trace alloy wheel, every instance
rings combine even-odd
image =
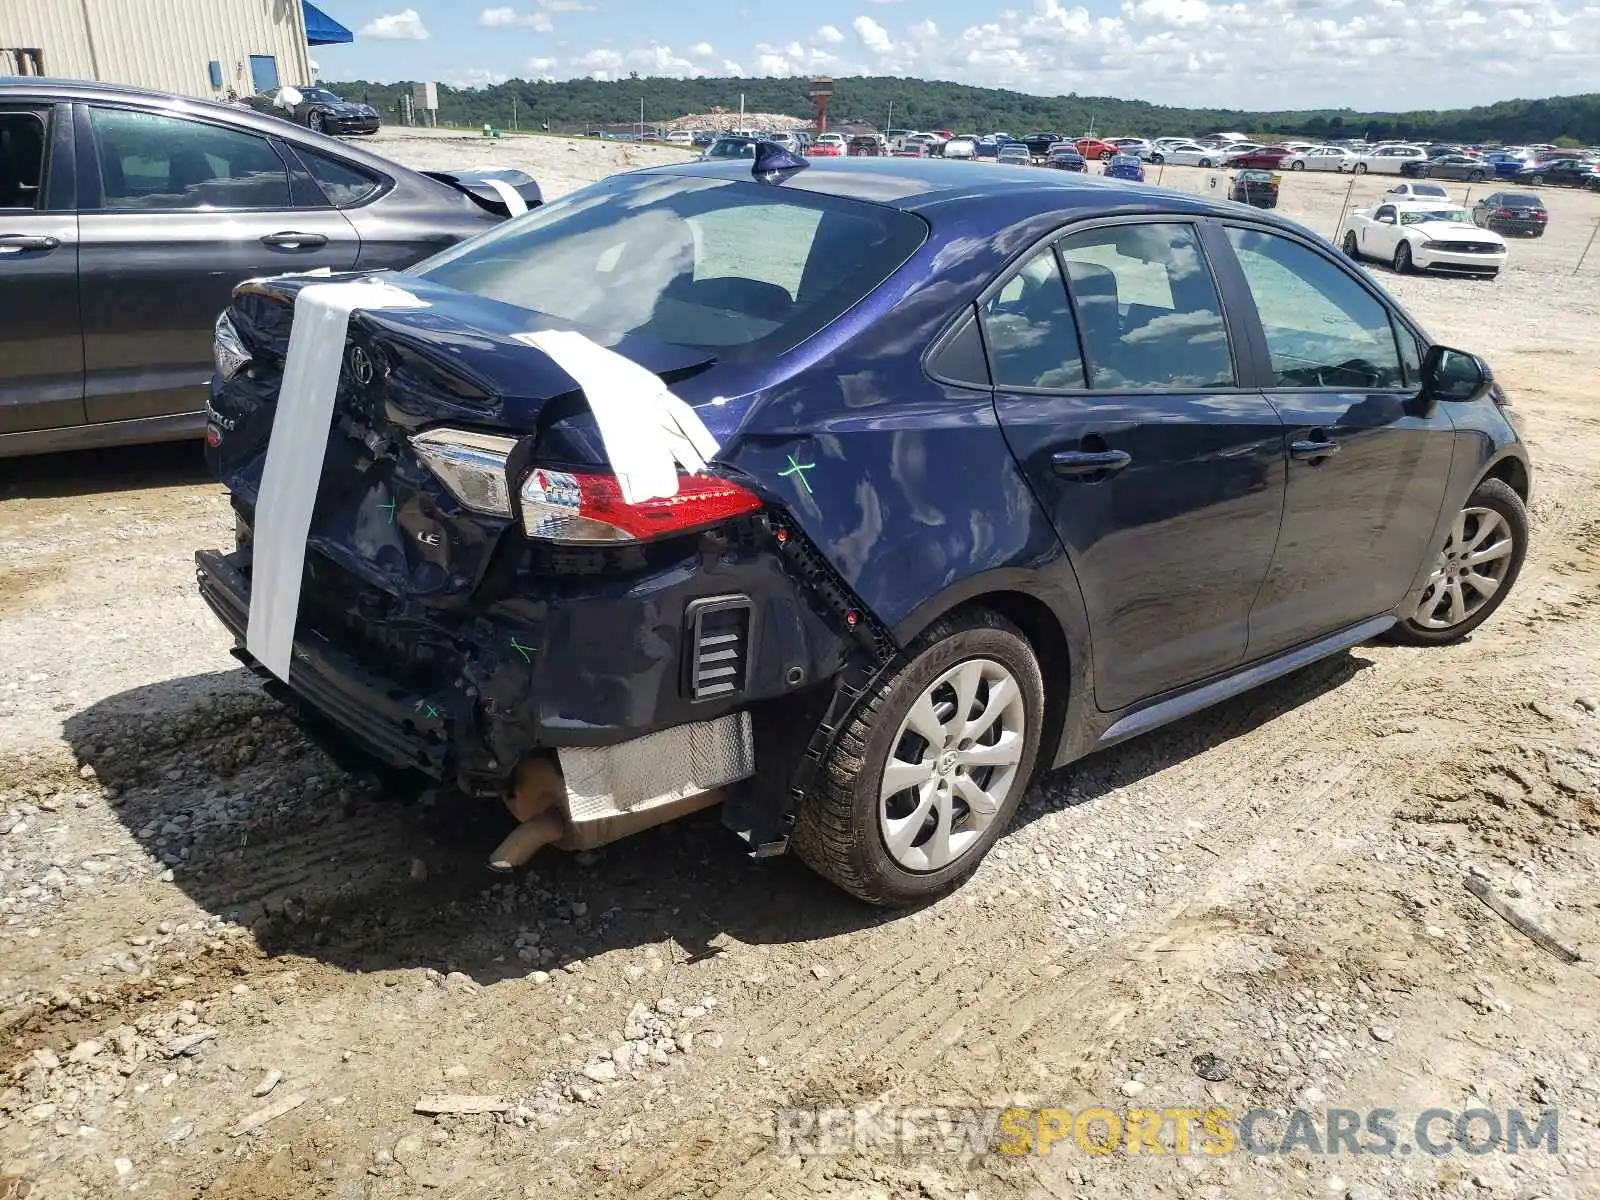
[[[1026,710],[1020,685],[1009,669],[992,659],[975,657],[947,669],[924,690],[902,722],[882,774],[878,806],[880,832],[889,855],[901,868],[916,872],[938,871],[972,851],[1020,781],[1019,767],[1026,742]]]
[[[324,127],[324,121],[323,114],[319,112],[313,112],[309,115],[308,122],[308,127],[314,131],[321,132]]]
[[[1393,269],[1398,273],[1403,274],[1408,272],[1412,265],[1412,256],[1409,243],[1402,241],[1396,250],[1393,262]]]
[[[1497,594],[1513,561],[1514,542],[1512,530],[1505,518],[1489,507],[1468,506],[1458,514],[1443,548],[1440,552],[1414,620],[1417,625],[1428,630],[1447,630],[1470,619]]]

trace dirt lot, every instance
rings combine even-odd
[[[1439,338],[1484,352],[1522,411],[1536,463],[1533,551],[1513,598],[1471,641],[1443,651],[1366,647],[1040,781],[994,855],[958,895],[915,915],[885,915],[854,904],[787,860],[754,865],[709,815],[580,857],[556,855],[504,883],[481,866],[505,819],[395,802],[323,759],[230,660],[226,640],[193,593],[191,550],[230,542],[228,506],[188,445],[0,465],[0,1195],[239,1197],[1097,1197],[1592,1197],[1600,1194],[1600,884],[1600,585],[1599,255],[1571,274],[1600,211],[1600,196],[1550,192],[1551,233],[1514,249],[1498,282],[1382,276]],[[1071,1137],[1043,1156],[790,1152],[775,1141],[777,1109],[811,1105],[1004,1106],[1277,1109],[1394,1109],[1402,1145],[1420,1109],[1560,1110],[1556,1152],[1347,1155],[1284,1153],[1090,1154]],[[554,194],[605,172],[674,153],[544,139],[388,139],[378,148],[425,166],[486,160],[524,165]],[[1567,965],[1516,932],[1462,887],[1470,869],[1585,957]],[[1349,180],[1290,176],[1283,211],[1327,234],[1337,225]],[[493,1097],[494,1113],[430,1116],[413,1111],[421,1096]],[[1170,168],[1162,182],[1201,191],[1209,173]]]

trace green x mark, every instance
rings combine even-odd
[[[438,709],[430,702],[426,700],[419,700],[415,707],[415,711],[422,713],[425,717],[432,719],[438,718],[442,715]]]
[[[386,511],[388,515],[388,524],[395,524],[396,502],[392,500],[389,502],[378,506],[381,511]]]
[[[511,646],[520,654],[525,662],[531,664],[534,647],[524,646],[514,637],[510,641]]]
[[[790,467],[778,473],[780,477],[796,476],[808,495],[813,494],[812,489],[804,473],[815,468],[816,463],[804,464],[798,463],[793,455],[785,455]]]

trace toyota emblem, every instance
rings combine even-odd
[[[349,356],[349,364],[352,376],[356,383],[363,387],[371,384],[375,376],[375,367],[371,357],[361,346],[356,346],[351,349]]]

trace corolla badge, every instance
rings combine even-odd
[[[364,387],[371,384],[375,377],[376,371],[375,365],[369,353],[362,346],[353,346],[349,353],[348,362],[352,377],[358,385]]]

